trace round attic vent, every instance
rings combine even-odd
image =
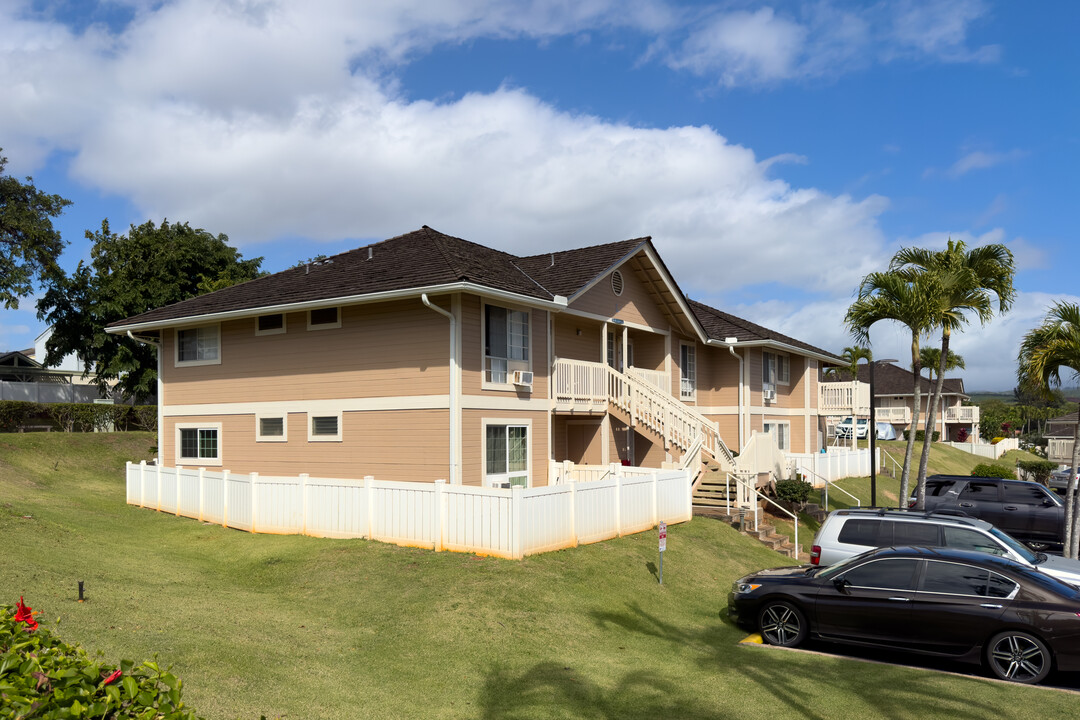
[[[621,296],[624,288],[624,281],[620,270],[615,270],[611,276],[611,286],[613,291],[616,296]]]

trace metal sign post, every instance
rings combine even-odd
[[[663,557],[666,549],[667,529],[666,522],[660,521],[659,526],[659,584],[662,584],[663,578]]]

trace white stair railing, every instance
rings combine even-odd
[[[861,507],[861,501],[855,496],[837,485],[825,477],[811,470],[798,466],[796,472],[802,476],[811,475],[823,481],[824,481],[824,504],[822,509],[829,513],[828,504],[828,497],[829,487],[832,486],[855,501],[857,507]]]

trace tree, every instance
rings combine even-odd
[[[856,345],[854,346],[845,347],[840,356],[847,364],[839,367],[831,367],[826,370],[826,376],[837,379],[841,379],[845,378],[851,381],[857,380],[858,376],[858,364],[861,359],[867,362],[872,362],[872,351],[868,348]]]
[[[933,381],[940,364],[940,357],[941,353],[940,348],[934,347],[922,347],[920,350],[920,356],[923,368],[928,372],[928,380]],[[946,372],[956,369],[966,369],[965,361],[963,357],[949,350],[945,367]]]
[[[920,274],[905,277],[893,272],[875,272],[864,277],[859,287],[857,300],[849,307],[845,317],[845,326],[861,345],[869,346],[869,332],[872,325],[882,320],[893,320],[907,327],[911,333],[911,355],[914,383],[914,405],[912,426],[908,433],[904,465],[901,478],[900,501],[902,506],[906,505],[909,490],[910,468],[912,463],[915,437],[919,414],[921,377],[920,338],[934,328],[937,317],[937,297],[940,292],[936,277],[928,274]]]
[[[18,299],[32,293],[37,281],[57,268],[56,260],[65,246],[60,235],[53,227],[52,219],[58,217],[71,202],[57,195],[49,195],[36,188],[31,177],[26,177],[25,182],[2,174],[8,160],[0,154],[0,300],[7,309],[18,309]]]
[[[917,510],[925,508],[925,485],[930,447],[950,351],[949,346],[952,332],[962,329],[968,322],[968,313],[973,313],[984,326],[994,315],[991,293],[997,298],[998,313],[1003,314],[1008,311],[1015,296],[1013,284],[1014,260],[1011,251],[1002,244],[990,244],[968,250],[964,242],[950,239],[944,251],[933,251],[917,248],[903,248],[891,259],[890,270],[910,279],[925,275],[932,275],[940,289],[933,325],[941,329],[942,336],[936,382],[933,386],[924,431],[924,440],[917,479]]]
[[[189,227],[187,223],[132,225],[126,235],[113,234],[106,219],[98,231],[85,233],[93,243],[89,265],[81,262],[70,277],[58,272],[49,280],[47,292],[37,304],[39,318],[53,326],[53,334],[47,344],[46,364],[56,364],[68,353],[77,353],[84,359],[84,373],[93,374],[100,387],[118,379],[121,391],[128,396],[146,396],[156,389],[156,360],[153,348],[126,338],[105,333],[104,329],[109,323],[202,294],[206,290],[257,278],[262,258],[243,260],[239,252],[228,244],[228,237]]]
[[[1024,336],[1018,356],[1018,378],[1021,386],[1028,388],[1041,387],[1046,395],[1050,394],[1050,385],[1061,386],[1061,370],[1071,370],[1074,377],[1080,381],[1080,305],[1058,302],[1049,309],[1041,325],[1031,330]],[[1078,406],[1078,423],[1074,425],[1071,473],[1065,496],[1065,557],[1077,558],[1080,553],[1080,515],[1077,511],[1075,494],[1077,488],[1076,471],[1080,464],[1080,406]]]

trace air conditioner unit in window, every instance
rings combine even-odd
[[[763,389],[763,399],[767,401],[776,401],[776,393],[775,389]]]
[[[517,370],[512,373],[512,382],[514,385],[531,387],[533,383],[533,372]]]

